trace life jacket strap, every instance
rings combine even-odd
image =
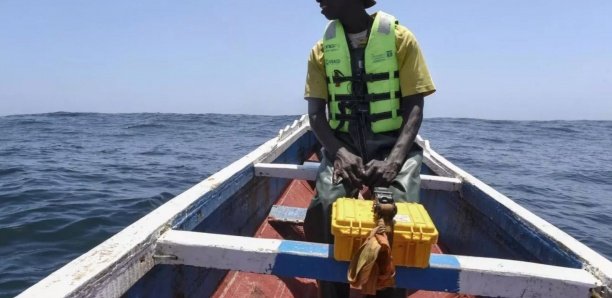
[[[369,112],[364,112],[359,110],[363,110],[363,108],[360,108],[358,103],[352,105],[341,105],[340,110],[342,110],[345,108],[350,108],[352,112],[351,114],[344,113],[336,114],[336,120],[340,121],[342,125],[344,121],[349,121],[359,119],[360,114],[365,114],[366,118],[371,122],[374,122],[391,118],[394,112],[390,111],[373,114],[369,114]],[[401,115],[402,111],[399,109],[396,110],[396,115]]]
[[[356,95],[341,95],[337,94],[335,97],[336,101],[340,102],[345,101],[358,101],[373,102],[395,98],[401,98],[401,91],[397,91],[392,93],[390,92],[372,94]]]
[[[365,74],[361,74],[353,76],[340,76],[336,74],[332,77],[327,76],[327,84],[331,83],[338,84],[349,81],[356,82],[372,82],[376,81],[387,80],[391,78],[388,72],[383,73]],[[395,71],[393,74],[393,78],[399,77],[399,71]]]
[[[392,111],[388,111],[386,112],[378,113],[369,115],[369,119],[371,122],[375,122],[378,121],[392,118],[393,114]],[[401,115],[402,111],[399,109],[396,110],[396,115]]]

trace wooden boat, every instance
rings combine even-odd
[[[298,241],[300,232],[299,225],[311,196],[317,163],[307,161],[320,147],[309,127],[307,119],[303,116],[260,147],[161,206],[104,242],[53,273],[22,293],[18,297],[62,297],[67,296],[98,297],[311,297],[316,295],[316,283],[312,280],[346,281],[347,263],[333,260],[329,245]],[[419,137],[417,141],[424,151],[421,199],[436,224],[446,254],[433,253],[427,269],[397,267],[397,287],[421,289],[414,297],[451,297],[456,293],[484,296],[507,297],[612,297],[612,263],[575,239],[454,165],[431,149],[428,142]],[[294,240],[282,239],[281,235]]]

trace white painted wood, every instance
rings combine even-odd
[[[585,270],[501,259],[447,255],[446,258],[455,258],[460,266],[444,263],[431,263],[429,269],[443,268],[449,270],[455,270],[459,272],[458,284],[461,293],[499,297],[587,297],[590,288],[598,285],[598,280]],[[182,264],[210,268],[236,270],[267,274],[273,274],[276,256],[284,251],[279,251],[280,240],[214,234],[172,230],[166,232],[159,240],[157,250],[158,254],[175,256],[175,259],[166,258],[162,259],[162,264]],[[329,254],[311,254],[305,249],[302,254],[325,259],[329,259]]]
[[[427,175],[421,174],[421,188],[423,189],[443,191],[459,191],[463,185],[460,179],[454,178],[438,176]]]
[[[247,167],[255,163],[272,161],[309,129],[307,118],[301,117],[307,121],[301,121],[293,127],[283,131],[282,141],[277,137],[270,140],[232,164],[192,187],[164,204],[96,247],[51,274],[19,295],[19,297],[65,297],[69,296],[88,297],[119,297],[147,272],[153,267],[154,263],[152,258],[154,245],[159,237],[179,215],[183,211],[196,204],[198,200],[230,177]],[[209,208],[213,209],[218,206],[212,204]]]
[[[227,269],[270,274],[281,242],[282,240],[245,237],[183,231],[171,230],[166,232],[163,236],[159,238],[157,249],[157,253],[161,255],[176,256],[176,259],[166,258],[159,260],[164,264],[186,264],[196,266],[220,269]]]
[[[492,199],[498,202],[523,221],[542,234],[553,239],[562,247],[573,252],[582,258],[584,268],[602,281],[603,285],[607,288],[608,295],[612,296],[612,262],[566,233],[518,204],[512,200],[478,179],[464,171],[440,155],[429,147],[429,142],[418,136],[417,143],[424,148],[424,162],[431,164],[436,165],[439,172],[435,172],[440,175],[450,175],[458,178],[462,181],[480,189]],[[437,168],[431,168],[435,171]]]
[[[457,177],[455,173],[448,169],[444,164],[437,161],[436,159],[432,158],[430,152],[432,151],[430,146],[430,142],[424,139],[418,134],[415,141],[423,150],[423,163],[431,169],[440,176],[449,177]]]
[[[309,128],[309,120],[307,116],[306,115],[302,115],[299,120],[294,120],[294,121],[290,126],[288,125],[283,129],[280,130],[276,141],[280,141],[284,140],[286,136],[290,135],[294,132],[301,128],[303,126]]]
[[[316,179],[317,173],[319,167],[319,163],[306,163],[302,165],[278,164],[268,163],[259,163],[254,165],[255,175],[257,176],[281,178],[304,180],[308,180],[312,181]]]
[[[517,261],[488,258],[460,256],[456,256],[459,261],[461,269],[459,280],[459,287],[462,293],[467,293],[475,295],[497,297],[549,297],[553,298],[560,297],[589,297],[589,289],[599,285],[598,280],[588,272],[584,270]]]
[[[254,165],[255,175],[259,176],[281,178],[306,180],[315,181],[320,163],[310,162],[303,165],[276,164],[264,163],[259,163]],[[461,182],[459,179],[446,177],[427,175],[421,175],[421,188],[425,189],[447,191],[458,191],[461,187]]]

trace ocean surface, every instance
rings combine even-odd
[[[15,295],[170,199],[254,149],[277,134],[279,130],[298,116],[261,116],[205,114],[109,114],[59,113],[8,116],[0,117],[0,298]],[[434,118],[424,120],[420,134],[430,141],[433,148],[452,162],[612,260],[612,121],[491,121],[487,120]]]

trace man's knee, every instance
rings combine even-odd
[[[411,151],[408,158],[403,165],[402,168],[392,183],[390,189],[393,193],[393,198],[399,202],[419,202],[420,186],[420,174],[422,162],[422,151]]]
[[[328,238],[326,225],[328,221],[326,217],[328,213],[326,206],[326,204],[322,204],[322,202],[315,197],[308,208],[304,222],[304,232],[306,239],[311,242],[326,243]]]

